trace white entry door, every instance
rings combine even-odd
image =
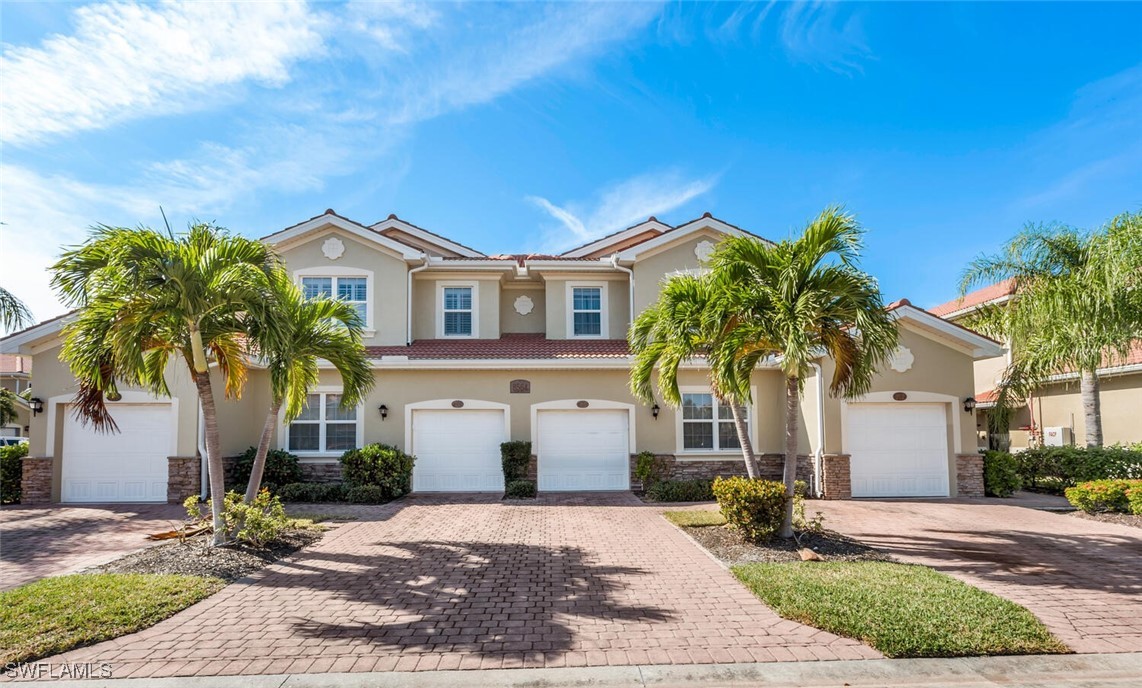
[[[120,432],[97,432],[92,426],[81,424],[68,410],[64,425],[61,476],[61,501],[96,503],[137,502],[163,502],[167,501],[168,458],[171,452],[172,423],[176,422],[169,404],[114,404],[109,408]]]
[[[539,410],[536,415],[538,425],[537,436],[538,489],[542,491],[617,491],[629,489],[630,452],[629,415],[626,410]]]
[[[423,409],[412,411],[412,452],[416,457],[413,474],[413,491],[418,492],[454,492],[503,491],[504,484],[499,445],[507,440],[504,410]]]
[[[860,403],[848,405],[845,446],[850,458],[852,493],[854,497],[914,497],[949,496],[949,454],[946,406],[940,403]]]

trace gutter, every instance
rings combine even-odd
[[[413,274],[424,270],[429,267],[429,262],[427,254],[422,254],[422,259],[425,263],[418,267],[410,269],[407,274],[406,314],[406,346],[411,346],[412,342],[412,305],[413,299],[412,295],[413,279]]]
[[[200,457],[200,500],[206,500],[209,495],[208,460],[205,439],[205,426],[204,413],[199,402],[198,409],[198,436],[197,447]]]
[[[616,269],[628,275],[628,314],[629,322],[633,324],[635,318],[634,297],[634,291],[635,283],[633,269],[618,265],[618,253],[611,255],[611,266]]]

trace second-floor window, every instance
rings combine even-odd
[[[368,321],[368,282],[367,277],[323,276],[307,276],[301,278],[301,285],[304,297],[308,299],[323,297],[335,297],[350,304],[357,310],[362,326],[366,326]]]
[[[468,337],[473,336],[473,288],[469,286],[444,286],[442,294],[443,325],[442,332],[445,337]]]
[[[606,317],[604,310],[604,304],[606,300],[606,288],[600,284],[572,284],[567,285],[569,289],[568,320],[568,336],[573,337],[607,337]]]

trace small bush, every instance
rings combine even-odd
[[[646,496],[650,501],[665,502],[688,502],[711,501],[715,499],[712,489],[712,481],[706,480],[665,480],[653,484],[646,491]]]
[[[238,540],[260,548],[275,540],[290,527],[290,521],[279,498],[273,495],[266,489],[262,489],[253,502],[246,504],[242,493],[232,491],[225,493],[222,515],[227,540]],[[190,496],[183,503],[192,522],[197,523],[211,520],[212,501],[208,499],[201,504],[196,496]]]
[[[641,484],[644,492],[652,486],[667,479],[669,474],[669,465],[666,459],[648,451],[638,453],[635,466],[635,475]]]
[[[261,483],[262,487],[275,491],[277,487],[291,483],[296,483],[304,480],[298,457],[282,449],[271,449],[267,455]],[[258,447],[252,446],[236,459],[233,476],[233,489],[244,492],[248,484]]]
[[[1029,489],[1060,494],[1067,488],[1086,481],[1112,479],[1142,479],[1142,451],[1136,448],[1117,445],[1109,447],[1041,447],[1029,449],[1013,454],[1024,486]]]
[[[312,503],[341,502],[346,500],[346,487],[341,483],[294,482],[278,487],[277,495],[285,502],[299,502]]]
[[[1018,462],[1010,453],[995,451],[986,451],[983,462],[985,494],[991,497],[1009,497],[1023,485],[1018,469]]]
[[[509,441],[500,444],[503,471],[506,485],[519,481],[526,481],[531,454],[531,443],[526,441]]]
[[[1126,495],[1130,512],[1135,515],[1142,516],[1142,486],[1136,486],[1126,490]]]
[[[747,539],[754,542],[765,542],[779,531],[784,516],[785,494],[785,485],[779,482],[736,477],[727,479],[717,478],[713,483],[712,489],[723,515],[730,526],[737,530]]]
[[[1107,511],[1125,513],[1130,512],[1131,504],[1126,491],[1142,487],[1142,480],[1096,480],[1083,483],[1065,490],[1065,496],[1072,505],[1087,513],[1097,513]]]
[[[389,496],[389,494],[386,489],[380,486],[372,485],[363,485],[348,488],[345,493],[346,502],[357,504],[380,504],[387,503],[396,497]]]
[[[28,444],[22,443],[14,445],[0,447],[0,503],[7,504],[19,503],[22,495],[22,458],[28,456]]]
[[[411,492],[412,472],[415,458],[390,445],[378,444],[370,444],[363,447],[346,451],[340,458],[343,480],[347,488],[370,486],[375,486],[380,488],[384,497],[383,501],[390,501]]]
[[[525,480],[515,480],[506,484],[505,494],[505,498],[512,499],[526,499],[535,498],[537,493],[537,487],[535,481]]]

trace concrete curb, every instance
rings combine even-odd
[[[1142,674],[1142,653],[1095,655],[1045,655],[943,659],[915,659],[733,664],[590,667],[542,669],[502,669],[498,670],[319,674],[152,678],[40,682],[36,685],[78,688],[436,688],[459,686],[475,688],[612,688],[625,687],[680,688],[692,686],[791,688],[819,688],[889,686],[897,688],[947,686],[1052,688],[1070,686],[1089,688],[1121,688],[1138,685]]]

